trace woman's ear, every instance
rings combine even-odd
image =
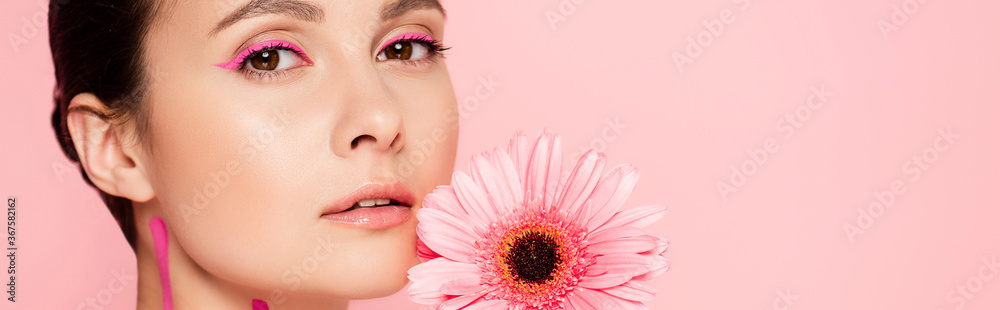
[[[98,114],[106,114],[107,108],[101,100],[91,93],[83,93],[75,96],[71,101],[68,109],[67,126],[82,166],[93,184],[105,193],[143,203],[153,198],[154,194],[150,181],[139,158],[140,146],[136,144],[122,145],[121,140],[122,128]]]

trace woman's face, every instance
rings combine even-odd
[[[366,298],[391,294],[406,285],[406,270],[415,263],[415,214],[421,199],[437,185],[448,184],[455,159],[458,125],[456,101],[445,63],[436,55],[444,30],[444,14],[435,0],[312,1],[248,0],[192,1],[177,2],[162,8],[146,39],[146,62],[150,78],[149,96],[150,134],[145,140],[152,151],[141,159],[157,196],[142,207],[157,206],[180,250],[209,275],[250,289],[288,294],[318,294],[347,298]],[[362,202],[396,205],[342,211],[363,198],[377,199]]]

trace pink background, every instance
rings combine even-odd
[[[607,151],[611,165],[629,161],[643,174],[627,206],[665,204],[669,215],[649,230],[671,240],[673,269],[651,283],[660,289],[651,309],[1000,309],[1000,280],[984,261],[1000,253],[1000,176],[1000,21],[996,1],[791,1],[671,1],[544,0],[540,1],[445,1],[449,16],[446,44],[455,46],[447,59],[463,113],[457,168],[465,170],[470,155],[506,142],[517,128],[532,135],[545,126],[563,135],[567,157],[590,145]],[[0,301],[3,309],[71,309],[106,290],[116,271],[135,275],[134,258],[102,203],[57,148],[49,123],[53,77],[45,28],[32,25],[46,16],[37,0],[7,1],[0,13],[1,104],[0,123],[0,195],[19,197],[19,302]],[[860,223],[865,234],[849,238],[843,227],[858,224],[859,210],[879,201],[873,193],[890,191],[893,181],[906,188],[889,207]],[[352,309],[416,309],[402,293],[387,298],[352,303]],[[135,308],[134,279],[124,291],[111,295],[111,309]],[[706,46],[679,71],[673,56],[688,48],[689,38]],[[731,179],[734,168],[752,172],[724,198],[716,186]],[[492,92],[475,93],[483,77],[499,83]],[[747,151],[767,147],[772,151],[759,165]],[[807,103],[814,87],[828,91],[826,101]],[[883,36],[880,20],[892,26],[894,10],[898,29]],[[800,127],[789,127],[784,115],[797,113]],[[549,11],[565,18],[553,27],[546,17]],[[950,129],[958,138],[950,142],[937,137]],[[914,156],[927,163],[926,170],[914,167]],[[26,38],[20,45],[10,44],[11,35]],[[712,22],[722,14],[729,23]]]

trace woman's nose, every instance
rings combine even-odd
[[[367,95],[351,96],[355,99],[362,99],[352,103],[348,103],[346,109],[342,110],[331,138],[332,151],[337,155],[344,158],[350,157],[362,152],[385,153],[395,153],[401,149],[404,139],[404,128],[403,117],[398,106],[384,94],[377,91]]]

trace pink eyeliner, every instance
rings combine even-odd
[[[381,51],[388,45],[396,42],[402,40],[418,40],[430,42],[434,40],[430,36],[418,33],[405,33],[400,35],[393,37],[381,46],[377,51]]]
[[[289,42],[280,40],[272,40],[268,41],[262,42],[253,45],[240,52],[235,58],[228,62],[213,65],[224,69],[237,70],[247,57],[256,52],[265,49],[275,47],[282,47],[290,49],[296,52],[304,58],[307,62],[312,63],[311,59],[297,46]]]

